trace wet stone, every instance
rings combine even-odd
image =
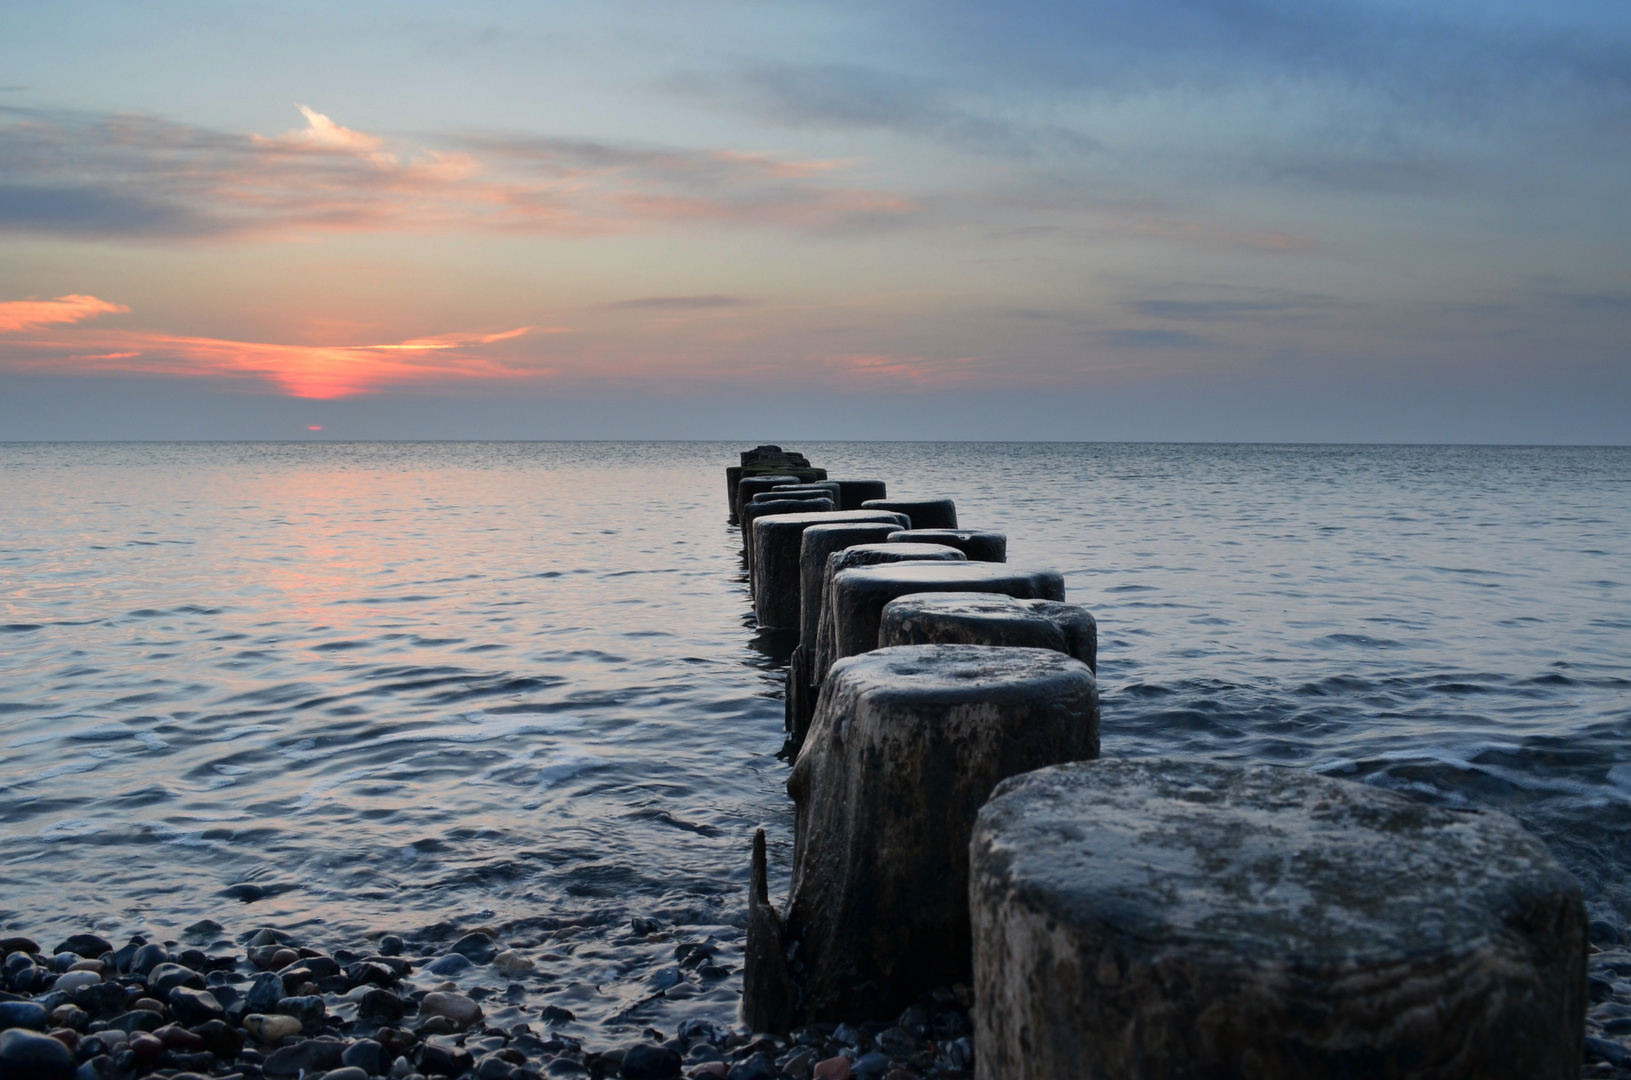
[[[342,1055],[342,1064],[348,1067],[360,1068],[367,1076],[381,1075],[389,1068],[389,1061],[381,1043],[372,1039],[360,1039],[347,1048]]]
[[[27,1029],[39,1031],[45,1030],[49,1019],[48,1011],[38,1003],[30,1001],[0,1001],[0,1029]]]
[[[751,891],[743,1013],[755,1029],[779,1031],[814,1022],[897,1015],[931,987],[969,980],[968,839],[978,810],[999,780],[1045,765],[1094,757],[1098,752],[1098,697],[1093,675],[1083,663],[1053,651],[949,645],[894,647],[839,661],[830,672],[812,728],[789,776],[788,789],[795,804],[795,845],[789,898],[778,928]],[[753,878],[760,878],[757,838]],[[778,955],[787,961],[783,972],[773,969]]]
[[[1094,618],[1082,606],[1047,600],[1023,600],[995,593],[914,593],[894,599],[885,606],[880,619],[879,642],[881,646],[916,644],[965,644],[1044,648],[1068,654],[1096,670],[1097,627]]]
[[[667,1080],[681,1075],[681,1059],[678,1053],[668,1048],[646,1044],[637,1044],[626,1051],[621,1066],[621,1074],[624,1080]]]
[[[114,950],[112,944],[98,935],[85,933],[71,936],[53,950],[53,954],[62,953],[73,953],[85,958],[95,959]]]
[[[438,991],[427,994],[420,1002],[420,1015],[429,1017],[440,1016],[449,1020],[460,1030],[465,1030],[483,1018],[483,1012],[479,1005],[469,997],[455,993]]]
[[[985,1080],[1084,1075],[1107,1078],[1183,1075],[1313,1079],[1340,1076],[1558,1078],[1580,1076],[1586,922],[1579,886],[1539,842],[1502,813],[1434,808],[1389,792],[1284,768],[1234,766],[1193,760],[1149,759],[1075,763],[1037,771],[1002,783],[980,813],[970,848],[979,1078]]]
[[[340,1067],[346,1044],[344,1040],[327,1037],[302,1040],[291,1045],[279,1047],[268,1056],[261,1068],[267,1076],[296,1076],[315,1071],[327,1071]]]
[[[150,992],[161,1000],[174,987],[182,986],[203,990],[205,986],[202,978],[196,971],[178,964],[166,963],[155,967],[147,974],[147,984]]]
[[[222,1019],[226,1012],[214,995],[207,991],[197,990],[186,987],[175,987],[169,992],[168,1002],[172,1015],[181,1023],[191,1026]]]
[[[438,958],[426,965],[425,970],[438,975],[455,977],[463,974],[474,967],[473,963],[464,955],[457,953],[450,953]]]
[[[282,998],[278,1003],[275,1010],[277,1014],[292,1017],[298,1020],[304,1028],[315,1026],[323,1020],[327,1013],[326,1004],[323,998],[317,995],[300,995]]]
[[[70,1080],[75,1070],[74,1054],[64,1043],[56,1039],[19,1028],[13,1028],[0,1033],[0,1080]]]
[[[271,1046],[275,1045],[288,1036],[301,1034],[302,1023],[294,1016],[251,1014],[243,1018],[242,1027],[250,1037],[262,1045]]]

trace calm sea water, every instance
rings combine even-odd
[[[356,945],[366,933],[487,924],[540,963],[516,988],[484,967],[466,977],[510,1023],[552,1001],[574,1010],[588,1031],[734,1017],[750,834],[766,824],[783,880],[792,837],[781,749],[781,646],[755,636],[722,480],[738,444],[434,444],[0,445],[0,926],[50,939],[85,927],[174,938],[183,925],[210,916],[235,933],[273,924],[327,946]],[[1104,754],[1173,753],[1306,767],[1442,801],[1502,808],[1538,831],[1583,882],[1594,915],[1631,917],[1631,450],[808,443],[797,447],[835,475],[887,478],[893,494],[952,495],[964,524],[1008,532],[1011,562],[1058,568],[1100,622]],[[711,980],[674,966],[675,945],[711,939],[732,976]],[[632,934],[630,918],[656,919],[658,935]]]

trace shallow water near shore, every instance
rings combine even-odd
[[[723,470],[747,444],[0,444],[0,928],[50,940],[85,929],[168,938],[206,917],[235,934],[269,924],[333,948],[388,931],[436,939],[443,925],[498,928],[539,965],[502,999],[508,980],[480,967],[455,980],[494,991],[494,1019],[534,1019],[546,1003],[573,1010],[581,1033],[735,1019],[749,847],[754,827],[766,825],[781,889],[792,838],[782,747],[781,667],[788,644],[754,634],[734,528],[727,526]],[[1007,532],[1011,562],[1063,570],[1070,595],[1099,619],[1104,754],[1178,754],[1306,767],[1443,802],[1503,808],[1539,833],[1582,882],[1593,914],[1624,925],[1631,914],[1631,452],[1623,449],[919,444],[798,444],[833,475],[887,478],[892,495],[951,495],[964,525]],[[675,946],[708,940],[729,976],[676,966]]]

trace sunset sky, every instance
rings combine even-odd
[[[502,3],[60,2],[0,8],[0,438],[979,438],[1631,442],[1631,6],[1608,0],[1282,3],[1251,0],[1041,3]]]

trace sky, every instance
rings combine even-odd
[[[1622,2],[1085,0],[1069,3],[630,2],[59,2],[0,7],[0,439],[829,438],[1631,443],[1631,8]]]

